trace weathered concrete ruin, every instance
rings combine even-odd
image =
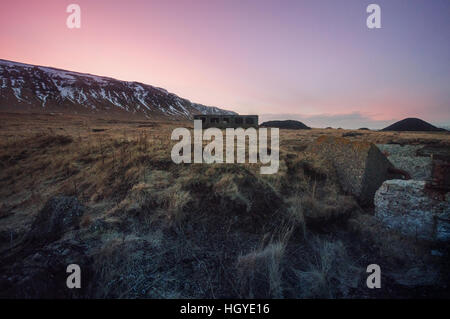
[[[412,179],[417,180],[426,180],[431,177],[432,159],[430,155],[427,156],[418,154],[418,152],[425,146],[421,145],[404,145],[404,146],[397,144],[377,144],[377,146],[381,151],[396,168],[404,170],[409,173]]]
[[[215,127],[218,128],[247,128],[251,127],[258,128],[258,115],[194,115],[194,120],[202,120],[202,127],[205,128]]]
[[[432,197],[427,190],[425,181],[410,180],[406,181],[402,180],[389,180],[384,182],[375,195],[375,216],[379,219],[389,228],[396,229],[406,236],[429,241],[436,241],[441,242],[450,240],[450,193],[444,194],[443,198]]]
[[[343,190],[348,193],[354,195],[362,206],[369,206],[373,205],[374,194],[384,181],[393,178],[401,178],[401,175],[394,173],[394,167],[389,161],[374,144],[368,142],[352,141],[347,138],[327,136],[320,137],[312,144],[307,148],[307,151],[319,154],[323,157],[332,161],[333,165],[336,169],[339,180]]]
[[[437,160],[433,160],[432,170],[432,174],[431,178],[427,181],[426,188],[430,191],[436,193],[441,193],[441,194],[450,192],[450,162],[439,159],[435,159]]]
[[[375,216],[388,227],[397,230],[406,236],[434,242],[450,242],[450,158],[446,147],[433,147],[421,145],[378,145],[393,163],[408,171],[414,179],[409,181],[395,180],[386,181],[375,194]]]

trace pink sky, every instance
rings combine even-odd
[[[137,81],[161,87],[195,102],[227,108],[243,114],[283,114],[285,118],[296,117],[307,121],[308,117],[327,116],[331,118],[357,114],[375,126],[407,117],[419,117],[434,123],[450,123],[449,105],[450,101],[450,48],[448,37],[450,26],[450,2],[446,0],[398,2],[379,0],[382,9],[382,30],[369,30],[365,25],[365,8],[371,1],[354,0],[342,1],[269,1],[231,0],[165,1],[47,0],[33,1],[15,0],[2,2],[0,17],[0,58],[20,62],[49,66],[107,76],[123,80]],[[71,3],[79,3],[82,13],[81,29],[67,29],[66,24],[66,6]],[[364,121],[355,119],[355,127]]]

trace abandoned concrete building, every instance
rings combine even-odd
[[[240,127],[245,128],[253,127],[258,128],[258,115],[194,115],[194,120],[202,120],[202,128],[208,128],[212,127],[223,128],[236,128]]]

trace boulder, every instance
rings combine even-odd
[[[58,239],[66,232],[79,226],[79,219],[83,214],[85,208],[81,205],[76,197],[57,196],[48,200],[41,211],[38,214],[31,227],[31,229],[27,236],[27,239],[32,242],[50,242]]]
[[[332,161],[337,173],[342,189],[356,197],[360,205],[365,206],[372,206],[375,192],[385,180],[395,178],[400,178],[400,175],[395,175],[390,172],[394,167],[375,145],[369,142],[355,141],[340,137],[327,136],[323,135],[308,147],[307,151],[318,154]]]
[[[389,180],[384,182],[375,195],[375,216],[385,224],[389,228],[398,230],[405,235],[424,240],[436,242],[448,242],[450,239],[450,193],[446,193],[442,198],[438,198],[432,197],[426,187],[426,181],[408,180]]]
[[[432,167],[432,160],[431,156],[418,156],[418,151],[423,148],[423,145],[404,145],[404,146],[397,144],[377,144],[377,146],[382,152],[396,168],[403,170],[409,173],[412,179],[419,180],[426,180],[430,179],[431,175]]]

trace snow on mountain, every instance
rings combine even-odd
[[[33,112],[37,111],[97,114],[126,115],[141,116],[147,118],[158,117],[181,118],[192,119],[194,114],[238,114],[234,112],[191,102],[161,88],[136,82],[121,81],[111,78],[63,70],[8,61],[0,59],[0,110],[6,111]]]

